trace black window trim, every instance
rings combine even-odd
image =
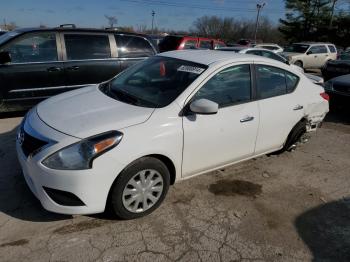
[[[117,35],[120,36],[125,36],[141,38],[148,42],[148,43],[151,47],[154,53],[153,56],[157,54],[157,51],[154,46],[151,42],[150,40],[143,36],[139,35],[128,34],[122,33],[114,33],[113,35],[112,33],[114,44],[115,42],[116,52],[116,57],[120,59],[121,60],[135,60],[148,58],[148,56],[132,57],[133,58],[123,57],[119,57],[118,46],[115,36]]]
[[[329,52],[330,53],[332,54],[337,53],[337,50],[335,45],[331,44],[328,44],[326,45]],[[331,48],[335,49],[334,50],[334,52],[332,52]]]
[[[280,67],[267,64],[258,63],[254,63],[253,67],[254,73],[254,80],[256,96],[256,100],[263,100],[281,96],[288,95],[294,93],[298,86],[300,81],[300,77],[293,73]],[[257,66],[264,66],[276,68],[284,71],[286,87],[286,93],[284,94],[272,96],[271,97],[261,98],[260,90],[259,89],[257,83]],[[287,80],[286,72],[287,72],[297,77],[297,81],[293,90],[289,92],[287,92],[287,85],[286,78]]]
[[[55,63],[62,62],[62,48],[59,33],[55,31],[45,30],[41,31],[31,31],[20,34],[10,39],[2,46],[0,48],[3,49],[10,45],[14,42],[12,41],[17,41],[18,39],[25,38],[29,35],[34,35],[47,33],[51,33],[55,35],[56,40],[57,60],[44,61],[36,62],[20,62],[14,63],[12,62],[8,63],[8,66],[17,65],[21,65],[40,64],[50,64]]]
[[[89,61],[102,61],[109,60],[117,58],[117,57],[112,56],[116,54],[116,50],[114,49],[115,45],[111,39],[110,34],[112,33],[106,32],[86,32],[74,31],[71,31],[67,32],[59,32],[60,36],[62,51],[62,61],[65,62],[70,62]],[[65,43],[65,39],[64,36],[67,35],[102,35],[107,36],[109,40],[110,52],[111,57],[107,58],[91,59],[67,59],[67,52]]]

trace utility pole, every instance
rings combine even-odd
[[[332,3],[331,14],[329,27],[332,27],[333,20],[335,7],[337,0],[333,0]]]
[[[153,36],[154,21],[155,12],[153,9],[151,13],[152,17],[152,25],[151,29],[152,27],[151,32]]]
[[[255,45],[256,43],[256,39],[258,27],[260,12],[260,11],[265,5],[265,3],[261,3],[263,4],[257,4],[257,12],[256,23],[255,28],[254,39]]]

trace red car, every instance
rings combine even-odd
[[[226,45],[224,42],[216,39],[199,37],[188,36],[184,36],[168,35],[159,43],[159,51],[162,52],[170,51],[174,50],[193,49],[215,49],[221,47],[225,47]]]

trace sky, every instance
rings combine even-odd
[[[165,29],[182,30],[188,30],[192,25],[194,20],[199,17],[206,15],[215,15],[221,17],[233,17],[237,19],[256,19],[256,4],[266,2],[261,14],[267,17],[273,22],[277,23],[279,18],[284,16],[284,0],[100,0],[96,1],[90,0],[6,0],[0,0],[0,24],[3,24],[5,19],[7,23],[13,22],[20,27],[34,27],[42,24],[50,27],[68,23],[73,23],[80,27],[96,27],[100,28],[109,25],[105,15],[117,17],[118,22],[117,26],[132,26],[136,28],[145,24],[147,28],[151,28],[152,19],[151,12],[155,11],[154,23],[156,27]]]

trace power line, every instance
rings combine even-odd
[[[141,0],[121,0],[119,1],[126,2],[142,4],[151,5],[166,6],[170,7],[187,8],[191,8],[205,10],[223,11],[230,12],[242,12],[255,13],[256,11],[255,9],[251,8],[252,9],[242,8],[237,8],[217,7],[209,6],[194,4],[186,4],[180,3],[182,4],[168,2],[164,1],[148,0],[149,1]],[[284,10],[274,9],[269,9],[268,12],[271,13],[276,13],[280,14],[284,12]]]

